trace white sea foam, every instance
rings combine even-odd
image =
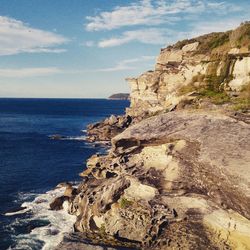
[[[13,222],[13,226],[19,224],[30,222],[35,220],[38,221],[47,221],[50,223],[48,225],[34,228],[29,234],[18,235],[15,239],[17,243],[15,247],[9,249],[41,249],[41,242],[45,242],[42,248],[44,250],[50,250],[55,248],[62,240],[65,232],[66,233],[72,232],[74,223],[76,219],[76,217],[67,213],[67,202],[63,204],[65,209],[58,211],[53,211],[49,209],[49,204],[57,197],[63,195],[64,188],[57,188],[46,193],[39,195],[31,202],[24,202],[21,206],[26,207],[31,215],[29,218],[18,218]]]
[[[85,135],[73,136],[69,136],[53,135],[48,135],[49,138],[53,140],[71,140],[84,141],[86,140],[86,136]]]
[[[68,137],[63,138],[60,140],[74,140],[85,141],[86,140],[86,136],[70,136]]]
[[[20,206],[24,209],[22,209],[18,211],[12,212],[8,212],[3,215],[8,216],[12,216],[20,214],[23,214],[27,212],[28,210],[29,212],[29,208],[27,208],[22,205]]]

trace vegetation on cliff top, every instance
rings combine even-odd
[[[208,53],[222,53],[230,51],[231,48],[237,48],[242,50],[242,53],[249,52],[250,48],[250,22],[249,21],[242,23],[237,29],[224,32],[216,32],[200,36],[196,38],[183,40],[178,42],[174,45],[173,46],[169,46],[168,48],[179,49],[188,44],[195,42],[199,42],[198,50],[194,53],[203,53],[201,54]]]
[[[241,91],[238,97],[234,98],[233,102],[234,104],[234,110],[240,110],[245,111],[249,109],[250,109],[250,83],[246,85],[245,85],[243,89]]]
[[[185,40],[174,45],[174,48],[180,48],[191,42],[199,42],[198,49],[193,53],[198,54],[209,54],[210,58],[208,67],[204,75],[199,73],[193,77],[192,81],[188,85],[181,87],[178,91],[180,96],[192,92],[198,93],[198,99],[208,99],[213,103],[218,105],[228,103],[231,105],[234,110],[240,110],[244,111],[250,109],[250,82],[237,94],[232,93],[228,87],[228,83],[235,78],[232,74],[236,60],[236,57],[234,57],[229,53],[232,48],[237,48],[238,50],[236,53],[240,56],[246,53],[250,55],[250,22],[243,22],[237,29],[223,33],[213,33],[189,40]]]
[[[179,89],[179,95],[183,95],[191,92],[195,92],[199,95],[196,97],[200,100],[202,99],[206,99],[210,100],[213,104],[219,105],[227,103],[231,105],[234,110],[239,111],[237,110],[245,111],[249,109],[250,109],[250,83],[246,84],[242,90],[235,96],[230,96],[225,90],[220,88],[217,81],[215,79],[213,83],[213,84],[200,87],[195,86],[194,82],[191,83]],[[204,75],[199,76],[203,78]],[[211,78],[208,80],[211,81]]]

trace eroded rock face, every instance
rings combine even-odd
[[[232,71],[233,79],[229,82],[229,86],[234,90],[241,90],[242,87],[250,82],[250,57],[243,57],[237,60],[236,61],[234,67]]]
[[[143,249],[248,249],[250,228],[250,185],[249,181],[250,169],[250,125],[246,123],[222,114],[199,112],[183,112],[179,111],[160,115],[142,121],[130,127],[113,139],[111,152],[106,156],[93,156],[88,163],[88,169],[82,173],[86,180],[78,187],[77,194],[69,206],[69,212],[77,215],[76,230],[94,238],[98,235],[100,243],[108,240],[109,245],[117,245]]]
[[[128,115],[124,116],[117,116],[111,115],[110,117],[100,122],[93,124],[88,125],[87,130],[87,140],[92,142],[97,141],[108,141],[116,135],[120,133],[129,126],[132,122],[132,117]]]
[[[243,100],[249,109],[249,87],[242,95],[242,90],[249,82],[250,39],[245,36],[250,31],[250,23],[241,25],[238,29],[224,33],[214,33],[193,39],[183,41],[162,50],[156,62],[155,70],[146,72],[139,77],[128,79],[131,87],[131,106],[126,111],[126,116],[120,117],[111,116],[102,122],[88,126],[88,136],[90,141],[111,140],[111,148],[106,156],[93,155],[87,162],[87,169],[80,174],[84,179],[76,190],[68,186],[64,194],[69,200],[68,212],[78,217],[74,227],[79,238],[94,245],[103,244],[110,247],[127,247],[133,249],[187,249],[250,249],[250,114],[228,110],[219,102],[222,100],[238,101],[230,97],[244,96]],[[181,108],[186,105],[192,103],[191,109]],[[215,98],[216,104],[210,101],[210,97]]]
[[[171,110],[186,98],[183,92],[193,92],[188,90],[187,86],[192,86],[192,89],[201,89],[205,87],[210,90],[216,91],[224,89],[226,94],[231,95],[236,92],[240,92],[245,85],[250,84],[250,40],[242,42],[241,46],[240,36],[242,41],[244,40],[246,30],[249,30],[250,24],[242,24],[242,25],[235,30],[223,33],[214,33],[202,36],[194,39],[182,41],[172,46],[162,49],[156,61],[155,69],[144,73],[138,77],[127,79],[131,89],[131,104],[126,113],[134,117],[150,115]]]

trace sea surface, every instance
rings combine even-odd
[[[62,193],[62,188],[54,189],[58,183],[69,181],[77,183],[82,179],[78,175],[85,167],[86,160],[93,154],[104,151],[105,148],[88,143],[84,140],[86,132],[86,125],[98,121],[112,114],[122,114],[130,102],[125,101],[98,99],[4,99],[0,100],[0,249],[23,249],[27,250],[46,249],[51,249],[62,240],[63,233],[71,230],[75,218],[63,211],[59,212],[48,211],[49,202]],[[15,213],[5,213],[7,211],[21,206],[26,207],[23,211]],[[54,140],[49,137],[55,134],[60,134],[66,138],[62,140]]]

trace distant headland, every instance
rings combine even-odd
[[[118,94],[114,94],[108,97],[108,99],[113,100],[129,100],[130,98],[130,97],[129,93],[116,93]]]

